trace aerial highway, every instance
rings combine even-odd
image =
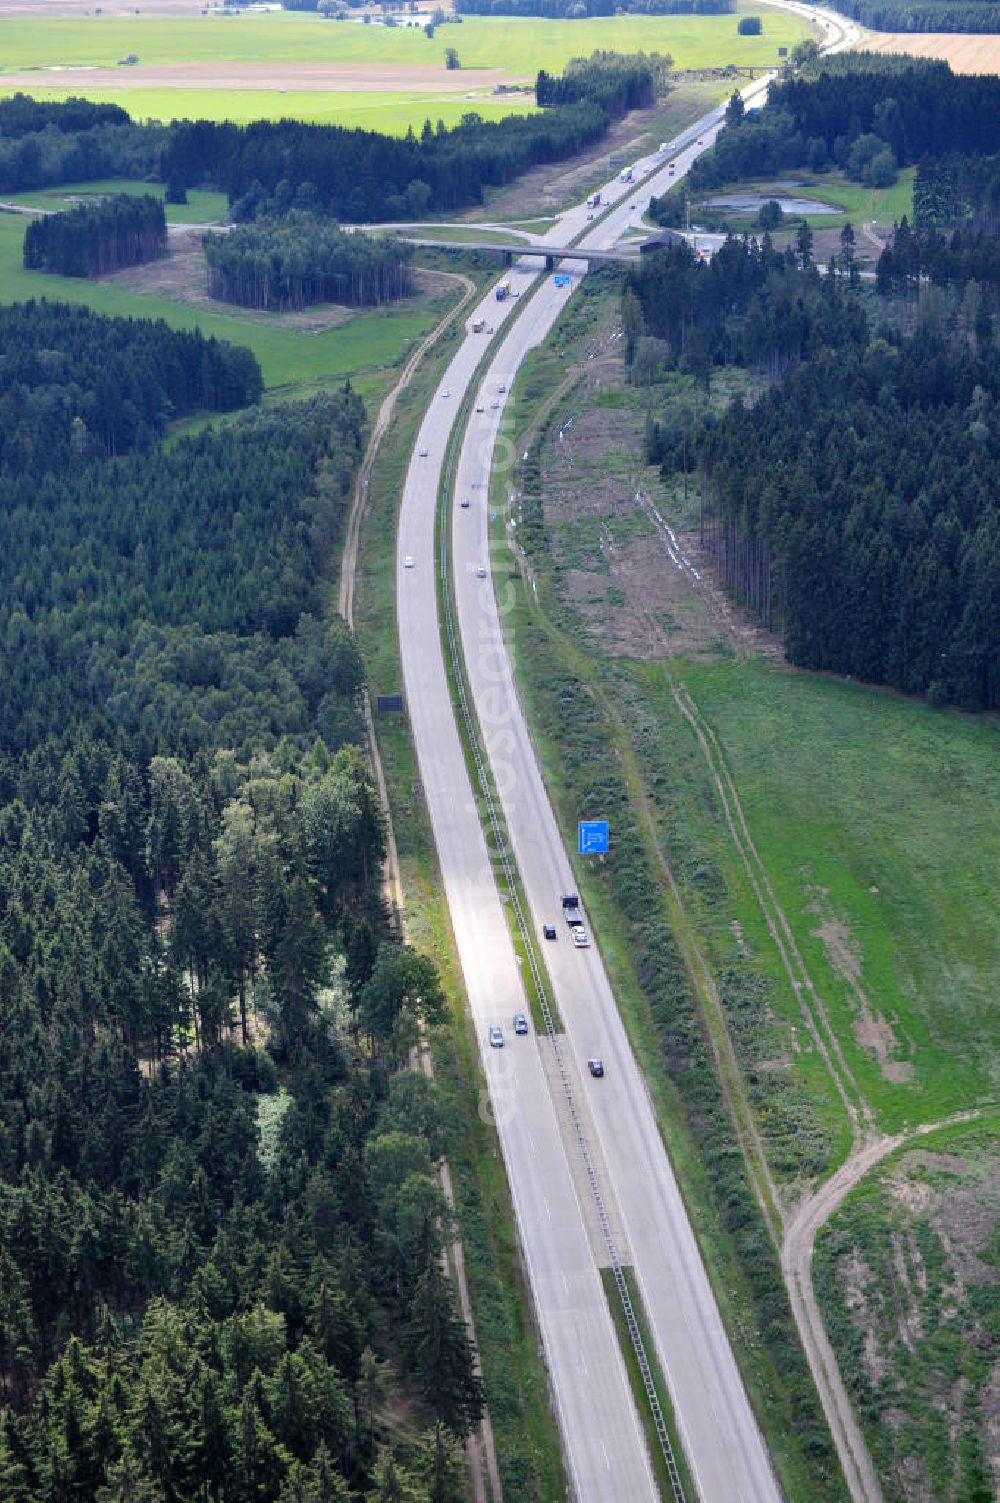
[[[533,1040],[513,1036],[512,1014],[528,1007],[455,721],[439,632],[434,562],[436,497],[444,454],[456,407],[483,353],[483,338],[472,336],[462,345],[445,374],[418,434],[418,449],[408,469],[401,506],[398,547],[398,614],[404,686],[421,776],[472,1013],[481,1038],[489,1104],[502,1145],[522,1249],[542,1337],[572,1490],[579,1500],[649,1500],[657,1497],[649,1460],[606,1300],[540,1053]],[[506,1047],[491,1050],[485,1042],[488,1025],[498,1023],[506,1029]],[[500,316],[500,305],[483,303],[483,316]]]
[[[697,1491],[702,1499],[775,1500],[780,1496],[757,1422],[749,1405],[640,1072],[630,1048],[596,944],[577,950],[561,920],[560,894],[574,888],[564,843],[574,832],[559,830],[540,775],[504,648],[497,593],[476,571],[489,561],[486,488],[505,395],[523,358],[554,323],[568,294],[549,277],[502,342],[481,385],[483,413],[475,412],[462,447],[455,478],[455,495],[478,498],[468,510],[456,504],[451,515],[455,593],[467,672],[536,934],[546,922],[556,922],[558,939],[543,948],[551,985],[565,1033],[564,1057],[572,1071],[586,1138],[602,1167],[601,1190],[619,1230],[621,1260],[633,1266]],[[716,119],[705,122],[669,168],[642,188],[613,182],[604,190],[618,205],[585,237],[584,244],[612,245],[637,218],[647,196],[677,178],[719,127]],[[598,1088],[589,1078],[586,1060],[601,1055],[606,1073]],[[635,171],[639,177],[654,163],[642,162]]]
[[[634,1270],[688,1463],[702,1503],[777,1503],[781,1495],[761,1433],[742,1383],[638,1066],[630,1048],[599,953],[599,934],[588,949],[576,949],[560,920],[560,894],[573,888],[563,832],[557,827],[518,700],[502,634],[503,586],[496,594],[490,568],[488,498],[492,465],[507,462],[500,433],[504,404],[523,358],[550,330],[583,270],[569,258],[559,266],[561,285],[527,261],[512,268],[512,297],[499,304],[490,293],[469,317],[497,330],[483,369],[484,335],[469,333],[451,361],[424,416],[406,474],[397,539],[397,606],[404,687],[420,772],[482,1060],[489,1106],[501,1143],[573,1493],[580,1503],[657,1497],[647,1449],[599,1275],[612,1240],[618,1258]],[[441,634],[435,565],[436,505],[458,407],[471,387],[474,408],[449,477],[454,601],[467,677],[536,935],[544,922],[557,924],[558,941],[544,946],[548,983],[565,1033],[558,1038],[514,1035],[512,1016],[531,1009],[456,722]],[[581,204],[562,215],[546,236],[554,246],[612,247],[640,217],[648,198],[678,180],[721,127],[722,106],[678,137],[668,150],[633,164],[634,183],[608,182],[598,216]],[[845,24],[837,19],[827,27],[829,46],[844,45]],[[597,1054],[605,1061],[605,1078],[592,1080],[586,1060]],[[763,94],[769,80],[760,80],[742,92],[751,102]],[[503,1047],[489,1045],[492,1027],[503,1028]],[[594,1207],[596,1185],[604,1221]]]

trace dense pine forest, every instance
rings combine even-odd
[[[464,1326],[456,1319],[439,1258],[447,1221],[434,1168],[446,1126],[432,1085],[405,1068],[419,1003],[432,1020],[445,1004],[432,966],[390,939],[379,889],[384,834],[376,792],[358,745],[361,662],[345,626],[324,620],[325,583],[362,447],[365,412],[352,390],[254,415],[162,448],[154,420],[124,458],[92,439],[116,373],[137,372],[136,402],[177,400],[194,338],[149,325],[55,315],[47,306],[14,310],[6,334],[1,484],[0,629],[6,653],[0,705],[0,1494],[6,1503],[326,1503],[338,1499],[456,1503],[465,1495],[455,1447],[483,1402]],[[17,422],[33,402],[65,442],[23,451]],[[407,1426],[387,1430],[384,1416],[403,1405]]]
[[[735,12],[735,0],[456,0],[455,11],[460,14],[529,16],[551,19],[581,19],[587,17],[612,16],[617,13],[661,15],[721,14]]]
[[[833,8],[874,30],[916,32],[929,31],[983,33],[996,32],[1000,27],[1000,19],[996,0],[831,0]]]
[[[803,667],[828,669],[968,708],[1000,709],[1000,352],[991,333],[987,343],[953,342],[930,321],[913,336],[894,345],[880,339],[854,351],[821,351],[792,370],[779,385],[751,407],[737,406],[701,436],[699,451],[707,497],[702,529],[729,585],[767,620],[780,620],[790,660]]]
[[[914,181],[914,224],[920,229],[968,225],[973,231],[997,238],[1000,234],[1000,156],[976,154],[951,153],[925,157],[918,166]]]
[[[889,168],[918,159],[914,227],[904,219],[877,263],[874,298],[860,280],[851,225],[822,277],[813,262],[811,231],[802,223],[793,246],[779,255],[765,233],[761,241],[730,239],[706,267],[683,244],[653,255],[628,280],[622,304],[632,378],[648,381],[672,365],[710,384],[713,366],[739,363],[767,376],[766,395],[697,426],[686,409],[667,407],[649,420],[647,454],[667,472],[701,468],[703,538],[727,587],[769,626],[782,632],[791,662],[848,674],[971,709],[1000,708],[1000,432],[994,414],[1000,391],[1000,169],[1000,79],[953,76],[945,64],[847,55],[818,63],[772,89],[764,111],[749,117],[734,98],[715,148],[692,166],[691,180],[704,188],[806,164],[819,171],[834,164],[862,178],[885,157]],[[661,220],[673,218],[679,196],[671,192],[655,206]]]
[[[168,421],[202,410],[228,411],[258,401],[262,387],[260,368],[250,351],[192,332],[173,331],[162,321],[102,318],[77,305],[42,301],[0,307],[0,480],[62,475],[95,458],[122,455],[135,448],[145,449],[164,432]]]
[[[134,124],[125,110],[114,104],[96,104],[74,97],[61,102],[40,102],[20,93],[0,101],[0,193],[10,194],[59,183],[71,183],[111,177],[146,179],[157,174],[162,151],[168,135],[168,127]]]
[[[396,138],[362,130],[291,122],[257,122],[245,127],[201,121],[174,126],[160,167],[164,178],[195,186],[209,183],[227,191],[237,220],[295,208],[328,214],[344,222],[390,220],[446,212],[481,202],[485,187],[503,185],[531,167],[563,160],[603,138],[614,119],[629,107],[622,86],[623,70],[634,76],[634,60],[615,58],[592,66],[586,98],[489,123],[471,112],[452,131],[426,122],[422,134]],[[656,79],[659,65],[646,61],[644,67]]]
[[[173,191],[205,186],[227,191],[235,219],[244,220],[296,210],[326,215],[346,223],[414,218],[481,203],[485,188],[506,184],[531,167],[564,160],[602,139],[615,119],[639,100],[649,102],[661,84],[668,59],[598,55],[585,62],[587,86],[583,91],[571,84],[565,92],[545,74],[542,87],[553,96],[540,111],[487,122],[471,111],[452,129],[426,121],[422,133],[399,138],[357,128],[308,124],[287,120],[239,126],[205,121],[136,125],[117,106],[93,106],[75,99],[41,106],[21,95],[0,103],[0,193],[115,176],[170,184]]]
[[[820,172],[834,166],[863,181],[883,186],[891,181],[896,167],[951,153],[992,153],[1000,150],[1000,77],[953,75],[946,63],[851,53],[820,60],[802,74],[772,85],[765,108],[756,113],[732,108],[714,147],[697,158],[688,174],[689,185],[697,191],[757,177],[774,176],[802,166]],[[660,222],[671,223],[660,210]]]
[[[259,218],[226,234],[204,236],[208,293],[214,298],[256,308],[286,310],[324,302],[336,302],[353,306],[376,306],[404,296],[412,290],[411,266],[413,247],[395,237],[377,239],[359,232],[348,233],[310,213],[294,210],[279,218]]]
[[[153,195],[116,194],[97,202],[77,205],[71,210],[40,216],[29,223],[24,236],[23,259],[26,268],[79,277],[95,277],[158,258],[166,253],[167,233],[164,204]]]
[[[922,282],[969,289],[969,296],[988,320],[1000,281],[1000,240],[994,234],[963,227],[946,234],[932,228],[912,230],[905,220],[896,228],[893,243],[880,254],[876,270],[877,285],[880,293],[901,295],[914,302],[918,299]]]
[[[818,274],[803,236],[798,250],[779,255],[767,243],[730,240],[707,266],[684,245],[650,257],[631,278],[622,305],[633,379],[647,379],[666,364],[710,383],[713,365],[742,364],[768,375],[771,389],[750,405],[737,400],[723,415],[696,425],[685,411],[668,407],[648,424],[648,455],[667,472],[698,467],[702,486],[702,537],[726,586],[770,627],[782,633],[790,661],[807,668],[832,670],[971,709],[1000,708],[1000,352],[996,343],[996,290],[985,287],[923,302],[913,334],[904,332],[912,317],[887,304],[878,334],[872,334],[849,239],[826,277]]]
[[[658,54],[624,55],[595,51],[590,57],[570,60],[561,75],[550,75],[542,69],[536,79],[536,101],[540,107],[553,107],[597,99],[616,118],[631,110],[651,107],[665,86],[672,59]]]

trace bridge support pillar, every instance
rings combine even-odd
[[[555,258],[550,255],[546,255],[545,260],[545,267],[546,271],[553,271],[555,264]]]
[[[513,263],[513,252],[509,250],[504,250],[502,257],[502,262],[505,267],[510,267]]]

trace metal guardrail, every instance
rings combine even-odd
[[[458,701],[479,786],[494,839],[497,857],[502,865],[516,921],[522,937],[538,1005],[555,1058],[569,1115],[572,1123],[601,1228],[601,1232],[673,1493],[673,1503],[686,1503],[686,1498],[647,1354],[617,1248],[592,1155],[581,1122],[542,973],[535,952],[533,934],[527,923],[512,855],[507,842],[505,823],[497,806],[466,685],[464,662],[454,618],[449,567],[448,525],[456,451],[467,417],[468,400],[462,422],[456,421],[449,438],[441,490],[439,494],[439,563],[441,596],[448,647]]]

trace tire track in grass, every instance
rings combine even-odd
[[[686,688],[667,670],[667,677],[675,703],[695,735],[721,802],[731,840],[742,862],[789,981],[802,1010],[802,1014],[850,1120],[856,1144],[863,1131],[874,1128],[874,1114],[844,1056],[842,1047],[799,949],[786,916],[776,896],[765,867],[748,828],[738,792],[713,729],[707,723]]]

